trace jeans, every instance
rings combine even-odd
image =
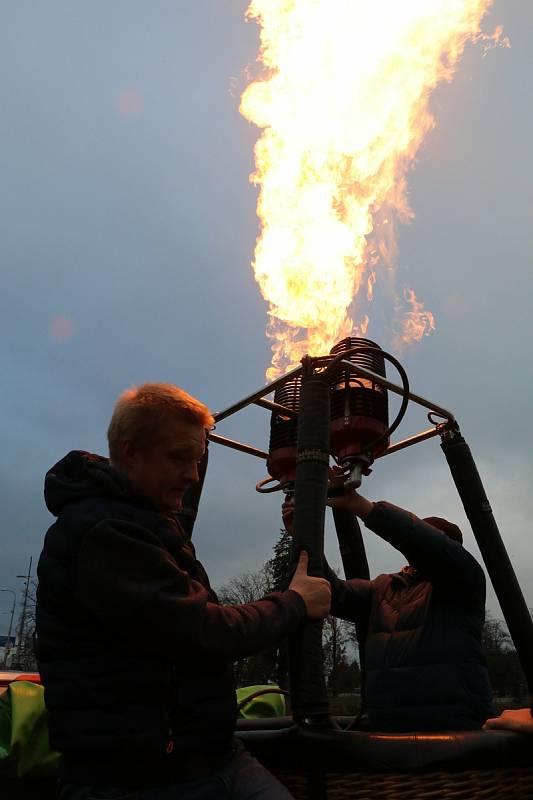
[[[135,789],[120,787],[97,787],[68,784],[61,785],[58,800],[293,800],[292,796],[285,787],[243,748],[239,748],[228,764],[218,771],[208,776],[190,782],[150,789]]]

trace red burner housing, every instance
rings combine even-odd
[[[338,374],[332,387],[331,406],[330,451],[340,462],[370,450],[370,455],[376,457],[385,451],[389,444],[389,438],[384,439],[373,449],[371,443],[387,432],[389,426],[388,413],[388,398],[386,389],[369,379],[356,376],[355,374],[345,371]],[[346,360],[386,378],[385,361],[378,345],[370,340],[354,337],[346,337],[331,349],[331,355],[337,356],[354,348],[362,348],[358,352],[347,356]]]
[[[278,412],[273,412],[271,418],[271,427],[269,449],[269,456],[267,462],[268,473],[283,485],[295,481],[297,442],[297,418],[288,417]],[[273,401],[298,413],[300,402],[301,377],[299,376],[293,380],[289,381],[276,390]]]

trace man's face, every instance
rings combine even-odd
[[[128,442],[124,442],[124,464],[126,473],[141,494],[152,502],[158,511],[165,513],[177,511],[181,506],[183,495],[189,485],[199,479],[198,464],[205,452],[205,431],[202,425],[174,418],[166,423],[155,443],[146,451],[141,451]]]

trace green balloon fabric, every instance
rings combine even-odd
[[[57,769],[60,757],[58,753],[50,749],[43,686],[27,681],[13,681],[0,698],[0,776],[25,779],[38,779],[53,776]],[[243,687],[237,690],[237,703],[242,706],[239,711],[239,717],[247,719],[252,719],[284,716],[286,711],[285,696],[277,686],[261,684]],[[259,696],[251,697],[260,692]]]
[[[237,703],[239,707],[239,717],[247,719],[251,719],[275,717],[285,716],[286,710],[285,696],[277,685],[252,685],[237,689]],[[262,692],[258,697],[251,697],[258,692]]]
[[[50,749],[43,687],[27,681],[13,681],[8,687],[6,692],[0,697],[0,773],[19,778],[33,778],[50,776],[56,772],[59,761],[59,754]]]

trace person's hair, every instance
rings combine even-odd
[[[463,545],[463,537],[461,529],[457,525],[439,517],[428,517],[422,520],[445,533],[450,538]]]
[[[121,442],[128,440],[135,444],[141,451],[146,450],[155,443],[169,420],[178,419],[194,424],[199,424],[208,430],[215,422],[208,407],[178,387],[164,383],[147,383],[137,387],[133,387],[123,392],[117,400],[107,432],[110,460],[116,464],[120,463],[122,455],[121,450]]]

